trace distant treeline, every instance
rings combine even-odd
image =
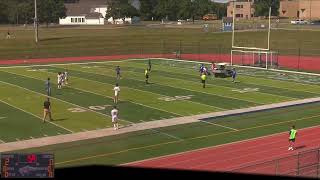
[[[105,4],[108,5],[107,18],[111,17],[118,18],[138,16],[143,20],[159,20],[198,19],[202,19],[203,16],[207,14],[215,14],[220,19],[227,15],[227,4],[216,3],[209,0],[139,0],[139,7],[136,6],[137,0],[105,0]],[[34,22],[34,0],[0,0],[0,24],[28,24]],[[47,24],[52,23],[57,23],[61,17],[66,17],[66,9],[63,3],[76,3],[80,0],[37,0],[38,16],[39,23],[43,23]],[[279,1],[281,0],[255,0],[254,6],[255,10],[255,16],[264,16],[268,15],[270,5],[272,8],[272,15],[274,16],[278,15]]]
[[[0,0],[0,24],[28,24],[34,22],[34,0]],[[66,14],[66,9],[64,5],[64,0],[37,0],[38,18],[39,23],[49,24],[50,23],[56,23],[59,21],[59,17],[64,17]]]

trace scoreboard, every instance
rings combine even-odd
[[[5,154],[1,154],[1,178],[54,178],[54,155],[52,154],[24,154],[12,153],[9,153]]]

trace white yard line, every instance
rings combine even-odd
[[[0,121],[2,119],[8,118],[6,117],[0,117]]]
[[[44,120],[40,117],[36,115],[26,111],[20,108],[10,104],[2,100],[0,100],[0,102],[5,103],[3,104],[7,104],[7,105],[19,110],[35,117],[41,120],[41,121]],[[75,132],[71,130],[57,124],[50,121],[48,121],[49,123],[54,125],[67,131],[71,133],[73,133]],[[2,82],[1,80],[0,82]]]
[[[221,125],[214,123],[204,120],[200,120],[200,122],[201,122],[213,125],[221,127],[228,129],[235,130],[233,131],[238,131],[240,130],[236,129],[226,126]]]
[[[156,132],[157,133],[159,133],[172,138],[178,140],[183,140],[183,139],[173,135],[159,131],[152,128],[152,129],[149,130]],[[144,123],[147,121],[139,120]]]
[[[13,66],[1,66],[0,69],[5,69],[16,68],[20,68],[37,67],[44,67],[54,65],[62,65],[60,66],[67,65],[75,65],[92,64],[104,64],[116,62],[119,63],[128,61],[147,60],[145,59],[129,59],[125,60],[121,60],[105,61],[94,61],[79,63],[60,63],[46,64],[30,65]],[[154,59],[153,57],[152,59]]]

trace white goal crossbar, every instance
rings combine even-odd
[[[248,50],[231,50],[231,57],[230,64],[233,65],[240,65],[245,66],[260,67],[267,69],[271,68],[275,68],[276,69],[278,65],[278,53],[274,51],[264,51],[258,50],[260,51]]]

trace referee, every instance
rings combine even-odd
[[[201,80],[203,85],[203,88],[205,88],[206,74],[204,72],[201,76]]]
[[[290,144],[288,150],[294,150],[295,148],[295,146],[294,146],[297,133],[297,129],[296,131],[294,124],[289,132],[289,142]]]
[[[48,97],[44,103],[44,110],[43,123],[45,123],[46,117],[49,116],[50,120],[51,121],[52,121],[51,112],[51,105],[50,100]]]

